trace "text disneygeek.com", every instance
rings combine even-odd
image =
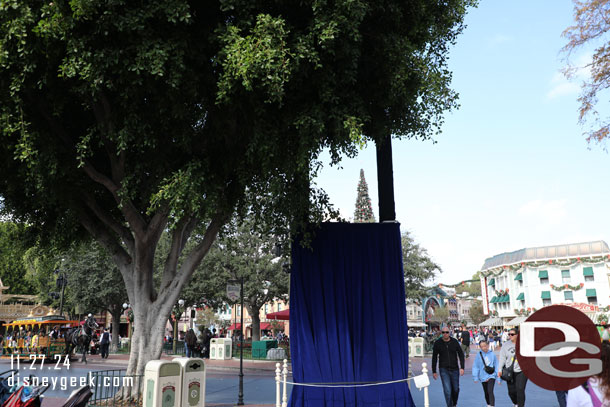
[[[87,376],[79,377],[73,376],[69,377],[63,376],[62,377],[30,376],[22,377],[18,374],[13,374],[7,379],[8,387],[15,385],[18,387],[23,386],[49,386],[51,390],[66,390],[69,388],[75,388],[88,385],[92,388],[116,388],[133,386],[134,382],[133,377],[126,376],[122,377],[117,376],[113,377],[95,377],[89,372]]]

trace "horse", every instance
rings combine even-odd
[[[77,327],[73,328],[65,334],[66,354],[69,358],[72,350],[82,348],[82,357],[81,362],[87,364],[86,355],[95,329],[99,327],[92,314],[89,314],[81,327]]]

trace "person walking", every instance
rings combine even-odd
[[[470,357],[469,356],[470,350],[470,333],[463,325],[460,336],[460,338],[461,346],[466,358]]]
[[[505,367],[509,369],[512,368],[514,373],[512,381],[507,381],[508,393],[514,407],[524,407],[525,403],[525,389],[528,379],[522,371],[516,357],[516,350],[515,346],[518,336],[518,332],[517,328],[510,329],[508,334],[510,341],[503,346],[500,352],[498,371],[498,377],[502,379],[502,369]]]
[[[459,391],[459,376],[463,376],[465,363],[464,356],[460,343],[454,338],[450,338],[450,331],[448,327],[444,327],[441,331],[441,338],[435,341],[433,346],[432,365],[433,377],[435,381],[439,378],[436,372],[437,358],[438,362],[440,375],[447,407],[452,407],[457,406]]]
[[[185,337],[185,341],[186,357],[192,357],[193,351],[195,349],[197,342],[197,337],[192,328],[190,328],[187,333]]]
[[[108,352],[110,341],[110,334],[108,330],[108,328],[104,328],[104,331],[101,336],[100,343],[100,350],[101,358],[104,359],[108,358]]]
[[[610,405],[610,342],[603,342],[601,345],[601,351],[602,371],[597,375],[590,378],[582,385],[568,391],[566,399],[567,407],[604,407]]]
[[[498,360],[494,352],[490,350],[489,345],[486,341],[483,341],[479,344],[481,349],[474,361],[472,369],[472,376],[475,383],[480,382],[482,385],[486,402],[488,407],[494,407],[495,403],[494,388],[496,381],[501,385],[501,380],[497,377],[495,373],[499,364]]]

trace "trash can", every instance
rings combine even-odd
[[[182,389],[182,369],[179,363],[171,361],[155,360],[148,362],[145,367],[145,372],[144,379],[145,387],[143,407],[180,407],[180,397]]]
[[[181,358],[174,358],[173,361],[177,362],[181,365],[182,371],[182,392],[181,396],[180,407],[205,407],[205,387],[206,373],[204,360],[199,358]]]
[[[232,340],[228,338],[212,338],[210,344],[210,359],[217,360],[227,360],[232,358]]]

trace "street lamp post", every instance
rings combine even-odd
[[[56,288],[61,290],[59,297],[60,295],[60,308],[59,312],[60,316],[63,316],[63,304],[64,294],[65,288],[68,282],[65,272],[63,272],[58,269],[57,269],[53,272],[58,275],[56,281]],[[55,293],[51,293],[56,295],[58,295]]]
[[[241,313],[240,322],[241,328],[240,355],[240,364],[239,383],[239,387],[238,400],[237,405],[244,405],[243,396],[243,358],[244,336],[244,320],[243,322],[244,314],[244,280],[242,275],[240,281],[241,286],[240,290],[241,304]]]
[[[131,318],[129,317],[129,313],[127,314],[128,328],[128,350],[129,354],[131,350],[131,346],[132,328],[133,328]],[[126,310],[130,308],[130,304],[126,303],[125,303],[122,305],[125,312]]]
[[[178,302],[177,312],[175,313],[174,322],[174,332],[173,347],[173,351],[172,349],[173,354],[176,354],[177,348],[177,323],[179,315],[181,317],[182,312],[180,308],[184,306],[185,301],[181,298]]]

